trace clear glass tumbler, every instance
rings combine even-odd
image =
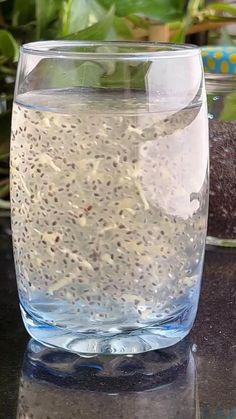
[[[15,261],[21,309],[26,328],[35,339],[49,346],[60,347],[81,354],[112,353],[130,354],[171,346],[183,338],[191,329],[197,311],[205,244],[208,204],[208,124],[204,82],[200,50],[194,46],[149,43],[87,42],[50,41],[27,44],[22,47],[16,84],[13,111],[11,147],[11,199],[12,225]]]

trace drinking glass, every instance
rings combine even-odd
[[[199,295],[205,243],[208,203],[208,127],[205,90],[200,50],[193,46],[150,43],[50,41],[26,44],[22,47],[18,69],[13,109],[11,147],[11,202],[14,255],[21,310],[26,329],[37,340],[51,347],[61,347],[72,352],[88,355],[103,353],[132,354],[170,346],[182,339],[191,329],[196,313]]]

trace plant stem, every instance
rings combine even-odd
[[[62,8],[63,12],[62,19],[62,28],[61,35],[63,36],[68,35],[69,31],[69,25],[71,12],[72,0],[68,0],[64,1],[64,4]]]

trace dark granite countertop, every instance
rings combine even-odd
[[[9,224],[9,220],[0,220],[0,345],[0,419],[7,419],[122,419],[191,419],[195,418],[208,419],[236,419],[236,249],[208,248],[206,254],[202,293],[197,318],[190,336],[175,347],[131,357],[98,357],[86,359],[60,351],[47,349],[30,340],[23,327],[18,306]]]

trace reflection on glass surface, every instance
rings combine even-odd
[[[128,419],[194,419],[199,418],[196,369],[194,358],[187,342],[183,341],[168,349],[130,356],[99,356],[91,358],[83,358],[71,353],[56,349],[49,349],[31,339],[28,345],[23,362],[19,393],[17,419],[31,418],[36,419]]]

